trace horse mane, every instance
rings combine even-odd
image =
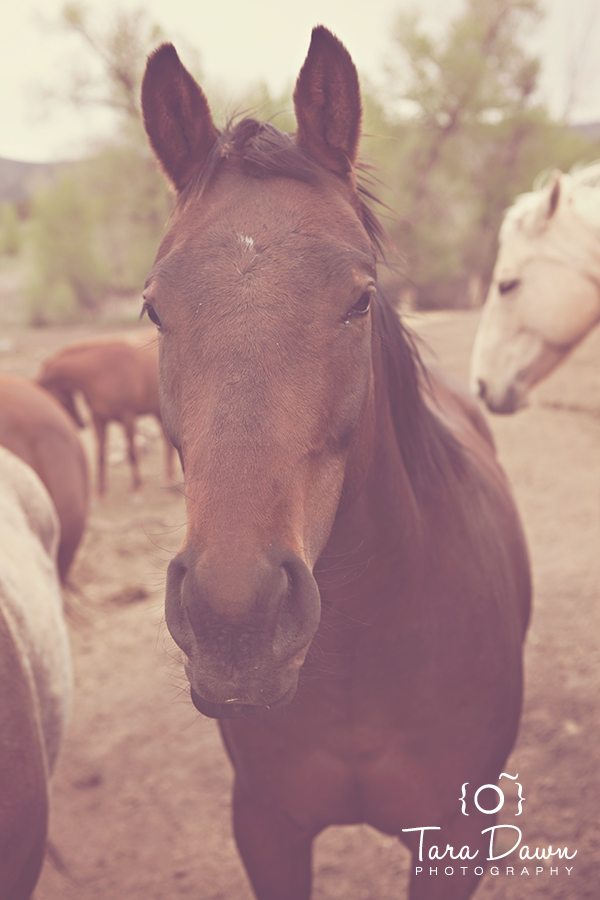
[[[429,374],[422,360],[414,337],[402,322],[391,302],[378,289],[376,305],[376,328],[380,343],[391,414],[396,440],[407,473],[415,490],[422,492],[438,486],[441,477],[448,484],[448,476],[460,477],[464,471],[464,449],[462,445],[442,421],[428,407],[423,396],[423,385],[429,381]]]
[[[600,229],[600,160],[584,166],[576,165],[567,173],[560,173],[560,181],[561,193],[568,197],[574,211],[585,224],[594,229]],[[548,189],[553,180],[555,170],[545,170],[535,178],[533,191],[518,195],[512,206],[506,211],[500,233],[501,240],[507,231],[519,228],[527,234],[535,235],[547,217],[545,213],[548,197]]]
[[[458,476],[463,470],[463,448],[452,434],[427,406],[422,393],[422,386],[428,377],[412,335],[403,324],[389,300],[378,290],[376,308],[376,326],[382,350],[382,358],[395,434],[404,465],[415,489],[424,489],[438,483],[438,476],[447,477],[449,468]],[[181,207],[194,200],[211,184],[224,160],[234,161],[242,172],[250,177],[261,178],[281,176],[316,185],[323,179],[324,168],[297,146],[293,136],[282,132],[270,123],[247,118],[230,122],[220,134],[205,162],[182,192],[179,202]],[[370,205],[380,202],[367,185],[366,167],[359,166],[357,184],[359,211],[363,225],[380,258],[385,258],[384,248],[390,240]]]

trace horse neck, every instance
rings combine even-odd
[[[590,253],[588,261],[582,271],[587,278],[592,281],[596,289],[597,308],[596,323],[600,322],[600,229],[590,229],[587,231],[591,234],[590,247]]]
[[[596,287],[599,302],[598,315],[600,319],[600,230],[583,221],[579,215],[568,206],[558,217],[549,236],[549,242],[548,255],[571,268],[574,268],[589,279]]]
[[[443,469],[452,470],[451,456],[456,447],[441,425],[426,408],[419,383],[418,372],[412,359],[406,360],[406,370],[402,375],[394,364],[397,360],[391,347],[392,360],[386,360],[379,337],[374,343],[374,391],[373,404],[366,418],[367,426],[361,437],[363,449],[367,448],[368,456],[359,485],[347,484],[330,539],[320,562],[320,569],[343,559],[352,559],[353,565],[376,566],[389,575],[389,568],[407,570],[420,555],[434,492],[437,500],[445,496],[450,482],[442,479]],[[412,381],[407,391],[405,381]]]

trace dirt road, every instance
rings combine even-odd
[[[144,423],[142,470],[148,481],[141,504],[133,505],[128,494],[129,476],[116,427],[113,433],[108,499],[92,511],[90,526],[72,576],[83,594],[80,617],[71,627],[76,685],[70,728],[54,781],[51,837],[65,864],[65,872],[48,860],[36,892],[36,900],[251,900],[252,895],[232,841],[229,818],[230,769],[214,722],[196,714],[162,615],[165,565],[184,537],[184,507],[179,493],[161,488],[162,446],[154,428]],[[536,591],[535,612],[527,646],[526,703],[519,742],[504,771],[518,775],[526,799],[520,820],[508,809],[502,822],[518,823],[532,855],[535,847],[568,847],[573,860],[521,861],[516,854],[498,861],[498,875],[488,873],[477,894],[477,898],[571,900],[599,897],[598,838],[600,722],[597,711],[600,639],[600,331],[537,391],[529,408],[510,418],[490,418],[502,461],[512,481],[530,543]],[[404,896],[409,858],[397,841],[363,826],[328,829],[316,843],[314,900],[399,900]],[[478,314],[474,311],[420,315],[412,323],[440,362],[464,382]],[[82,328],[39,331],[12,329],[0,343],[0,370],[35,375],[42,358],[57,347],[90,333]]]

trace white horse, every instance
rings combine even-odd
[[[507,212],[500,230],[498,255],[492,281],[484,307],[471,358],[470,389],[485,401],[491,412],[510,413],[524,405],[528,391],[551,372],[600,320],[600,161],[567,175],[556,171],[535,191],[521,195]]]
[[[71,673],[68,638],[56,564],[59,529],[57,517],[49,495],[35,472],[19,458],[0,446],[0,900],[28,900],[33,892],[44,859],[48,814],[48,783],[57,755],[70,703]]]

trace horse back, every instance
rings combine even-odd
[[[70,418],[55,398],[32,381],[3,373],[0,377],[0,444],[18,456],[36,472],[48,491],[58,514],[61,534],[58,552],[58,564],[61,580],[65,580],[71,563],[84,531],[88,509],[88,472],[85,454]]]
[[[158,352],[156,343],[141,339],[134,341],[118,338],[82,342],[65,347],[45,362],[38,379],[39,383],[62,400],[61,394],[67,393],[71,396],[78,391],[82,394],[92,414],[106,421],[113,420],[121,421],[129,415],[158,414]]]

